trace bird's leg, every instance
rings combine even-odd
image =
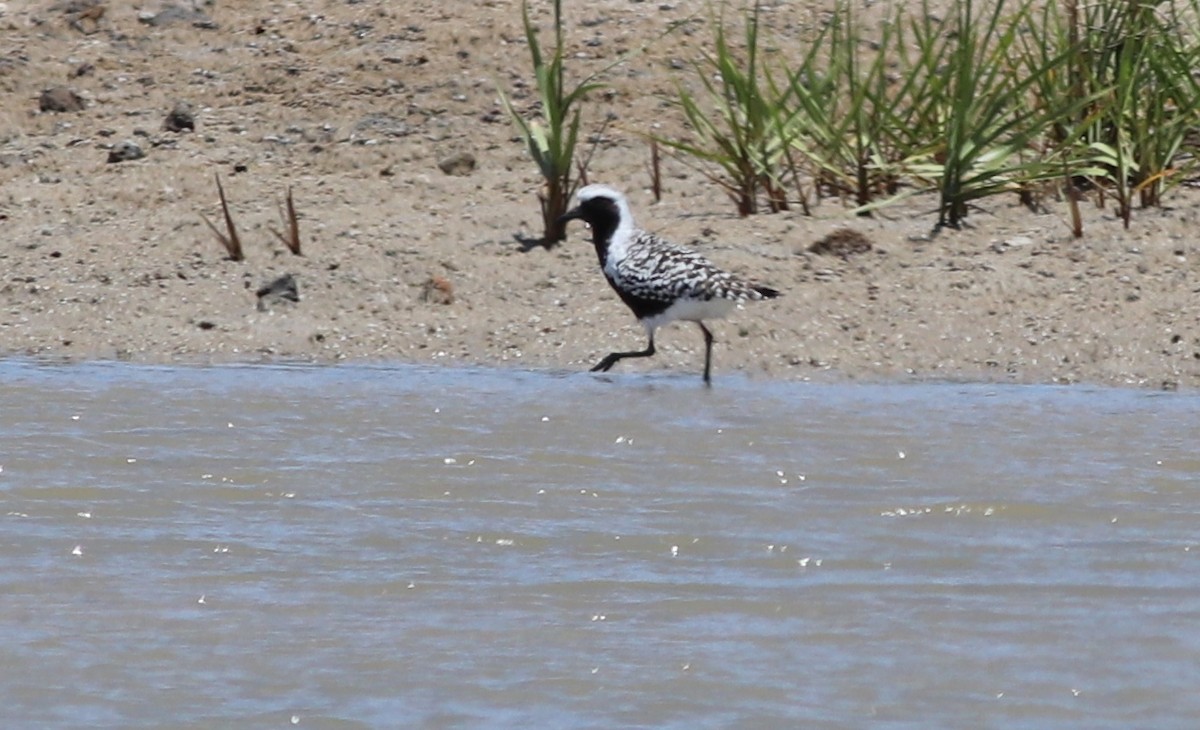
[[[711,378],[710,374],[711,368],[711,356],[714,337],[707,327],[701,322],[697,320],[697,324],[703,332],[705,343],[705,363],[703,377],[705,384],[711,386]]]
[[[651,335],[646,349],[642,351],[622,352],[614,352],[605,357],[602,361],[592,368],[590,372],[606,372],[615,364],[622,359],[634,357],[649,357],[655,355],[655,348],[653,335]]]

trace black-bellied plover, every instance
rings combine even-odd
[[[607,186],[593,184],[584,187],[577,192],[578,205],[560,218],[564,222],[580,218],[590,226],[594,244],[605,278],[646,329],[649,341],[646,350],[610,353],[591,370],[606,371],[622,359],[655,355],[655,330],[675,320],[694,321],[702,331],[705,342],[704,382],[710,384],[713,337],[703,320],[723,317],[739,303],[779,297],[776,289],[750,283],[719,269],[698,253],[677,246],[636,226],[627,201],[623,194]]]

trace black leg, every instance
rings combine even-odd
[[[642,351],[624,352],[614,352],[605,357],[602,361],[592,368],[590,372],[607,371],[619,361],[626,358],[643,357],[649,357],[655,355],[655,348],[653,335],[651,335],[649,341],[647,349]]]
[[[706,352],[705,353],[705,362],[703,378],[706,385],[711,385],[711,356],[714,339],[712,334],[702,322],[698,321],[696,322],[704,334]]]

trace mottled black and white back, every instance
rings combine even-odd
[[[646,329],[649,340],[647,350],[612,353],[592,370],[607,371],[618,361],[627,357],[647,357],[654,354],[654,336],[656,328],[677,320],[697,322],[704,335],[706,346],[704,381],[710,382],[712,335],[702,320],[724,317],[739,303],[777,297],[779,292],[771,288],[750,283],[718,268],[698,253],[682,248],[636,226],[626,198],[619,192],[604,185],[589,185],[577,192],[578,205],[562,217],[564,221],[581,219],[591,226],[593,243],[606,279]]]

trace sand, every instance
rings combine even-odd
[[[0,227],[0,355],[71,360],[112,359],[154,363],[374,361],[584,371],[611,351],[643,348],[644,332],[602,279],[586,230],[579,225],[559,247],[530,245],[540,232],[537,173],[499,104],[497,85],[512,91],[520,108],[531,109],[530,67],[515,2],[263,2],[222,0],[162,17],[156,4],[0,2]],[[923,196],[869,218],[856,217],[837,200],[823,200],[811,211],[738,217],[732,203],[696,167],[667,158],[662,202],[650,194],[648,133],[680,135],[681,115],[670,103],[675,85],[695,78],[689,65],[712,38],[703,21],[662,38],[671,22],[704,13],[704,3],[605,0],[567,9],[573,74],[599,70],[632,50],[648,46],[605,75],[610,88],[590,97],[584,128],[599,136],[589,178],[626,190],[639,223],[741,274],[785,292],[781,299],[751,304],[714,325],[714,380],[738,371],[755,378],[890,381],[1069,383],[1173,389],[1200,386],[1200,300],[1196,272],[1197,191],[1185,185],[1170,193],[1166,209],[1138,210],[1128,231],[1108,208],[1084,205],[1085,237],[1072,239],[1064,204],[1051,198],[1035,213],[1008,196],[985,201],[962,230],[934,231],[933,198]],[[698,329],[683,322],[660,331],[656,358],[621,362],[613,372],[701,373],[704,346]],[[247,258],[232,262],[201,216],[222,227],[216,175],[220,175]],[[811,244],[845,228],[863,234],[873,248],[846,258],[809,252]],[[303,256],[289,253],[271,229],[281,230],[280,206],[290,188],[297,206]],[[786,40],[815,16],[788,3],[770,12],[773,32]],[[259,307],[259,288],[290,273],[300,298]],[[77,93],[82,110],[39,111],[41,92],[59,85]],[[192,107],[194,130],[166,131],[163,121],[180,101]],[[127,140],[145,152],[142,158],[108,162]],[[445,173],[438,163],[456,154],[474,161]]]

